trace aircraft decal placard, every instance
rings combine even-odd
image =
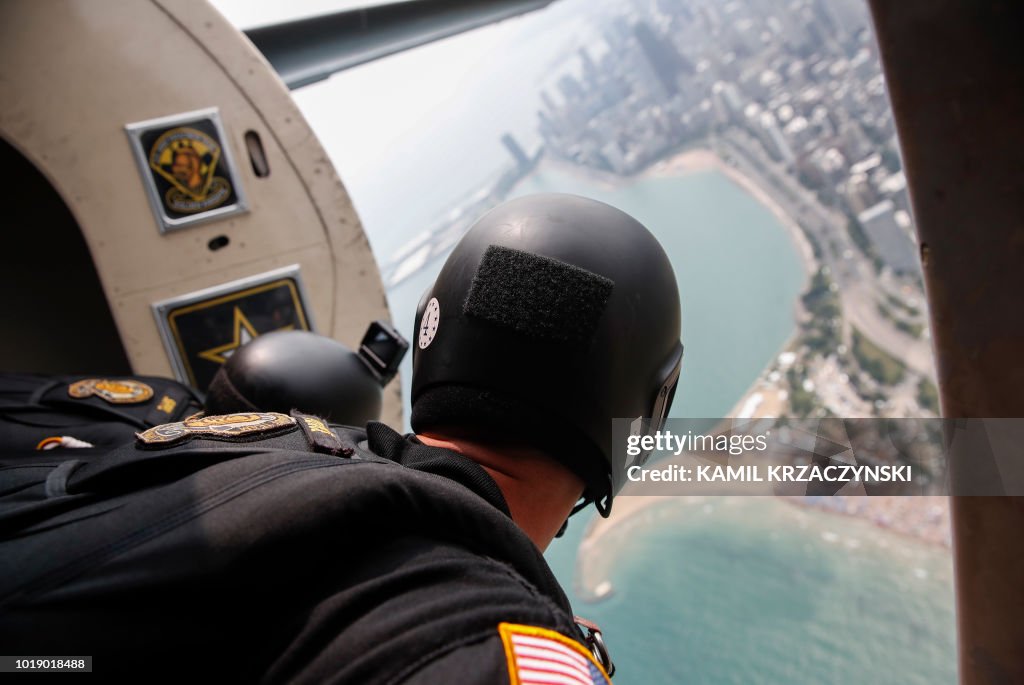
[[[204,392],[216,373],[238,348],[253,339],[269,332],[291,330],[313,330],[303,292],[298,266],[295,265],[156,303],[152,306],[158,326],[177,378]]]
[[[237,171],[230,152],[217,109],[204,110],[126,125],[132,149],[161,232],[172,230],[242,212],[247,209]]]

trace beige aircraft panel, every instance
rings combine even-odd
[[[249,42],[209,5],[198,0],[158,0],[110,3],[91,0],[5,0],[0,13],[0,79],[5,95],[0,102],[0,133],[48,177],[81,226],[132,367],[139,373],[170,375],[171,367],[150,306],[154,303],[298,263],[316,329],[354,348],[371,319],[390,319],[380,275],[352,203],[325,153],[281,81]],[[127,124],[217,107],[249,211],[161,234],[125,130]],[[248,130],[259,135],[269,164],[270,174],[261,178],[255,173],[244,141]],[[386,392],[384,420],[401,422],[400,396],[397,379]],[[226,235],[230,243],[217,251],[209,249],[211,239]]]

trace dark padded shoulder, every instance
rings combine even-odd
[[[508,670],[500,644],[485,648],[469,672],[462,651],[498,638],[498,625],[503,622],[519,622],[554,629],[573,639],[577,637],[570,614],[503,562],[473,553],[459,545],[425,537],[407,537],[381,542],[370,554],[353,559],[342,582],[319,602],[307,622],[265,677],[265,682],[321,683],[326,682],[359,683],[437,682],[454,683],[499,683]],[[421,671],[435,674],[432,680],[416,679]]]
[[[340,458],[255,445],[196,445],[164,454],[196,465],[209,458],[213,463],[140,491],[109,490],[102,496],[78,481],[81,490],[43,500],[67,506],[12,536],[0,536],[0,643],[19,651],[106,655],[127,674],[154,662],[175,663],[175,653],[216,654],[225,671],[211,673],[211,678],[255,681],[273,658],[295,639],[325,594],[375,557],[376,546],[403,538],[419,538],[478,557],[499,559],[550,605],[570,615],[569,604],[537,548],[507,517],[468,487],[443,477],[387,462]],[[0,513],[26,504],[14,493],[0,500]],[[365,611],[368,605],[357,603],[345,611]],[[61,611],[58,606],[78,606],[85,611]]]

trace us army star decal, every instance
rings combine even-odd
[[[257,332],[251,323],[242,312],[240,308],[236,306],[233,310],[234,317],[233,330],[233,341],[208,349],[199,353],[199,357],[218,364],[224,364],[238,348],[265,333],[279,331],[285,331],[295,329],[293,324],[269,331]]]

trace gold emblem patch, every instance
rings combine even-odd
[[[302,419],[304,421],[311,431],[334,437],[336,436],[321,419],[310,416],[303,416]]]
[[[142,174],[148,196],[161,233],[248,210],[243,191],[232,157],[229,143],[216,108],[209,108],[125,125],[135,159]]]
[[[188,429],[186,429],[183,422],[176,422],[167,424],[160,425],[137,434],[137,438],[143,443],[151,445],[173,443],[190,436]]]
[[[270,412],[264,413],[247,412],[222,415],[209,416],[195,415],[179,422],[160,425],[137,434],[138,441],[147,445],[164,445],[195,437],[230,441],[244,437],[274,432],[295,425],[295,419],[287,415]]]
[[[153,391],[151,387],[139,381],[129,380],[86,379],[71,384],[68,389],[69,396],[78,399],[88,398],[94,395],[112,404],[134,404],[147,401],[153,397]]]
[[[171,184],[163,197],[168,209],[185,214],[208,211],[221,205],[231,197],[231,184],[223,177],[214,175],[221,155],[221,147],[213,137],[193,127],[181,126],[166,131],[153,144],[149,152],[148,161],[151,168]]]
[[[171,415],[177,406],[177,402],[165,394],[157,405],[158,410]]]

